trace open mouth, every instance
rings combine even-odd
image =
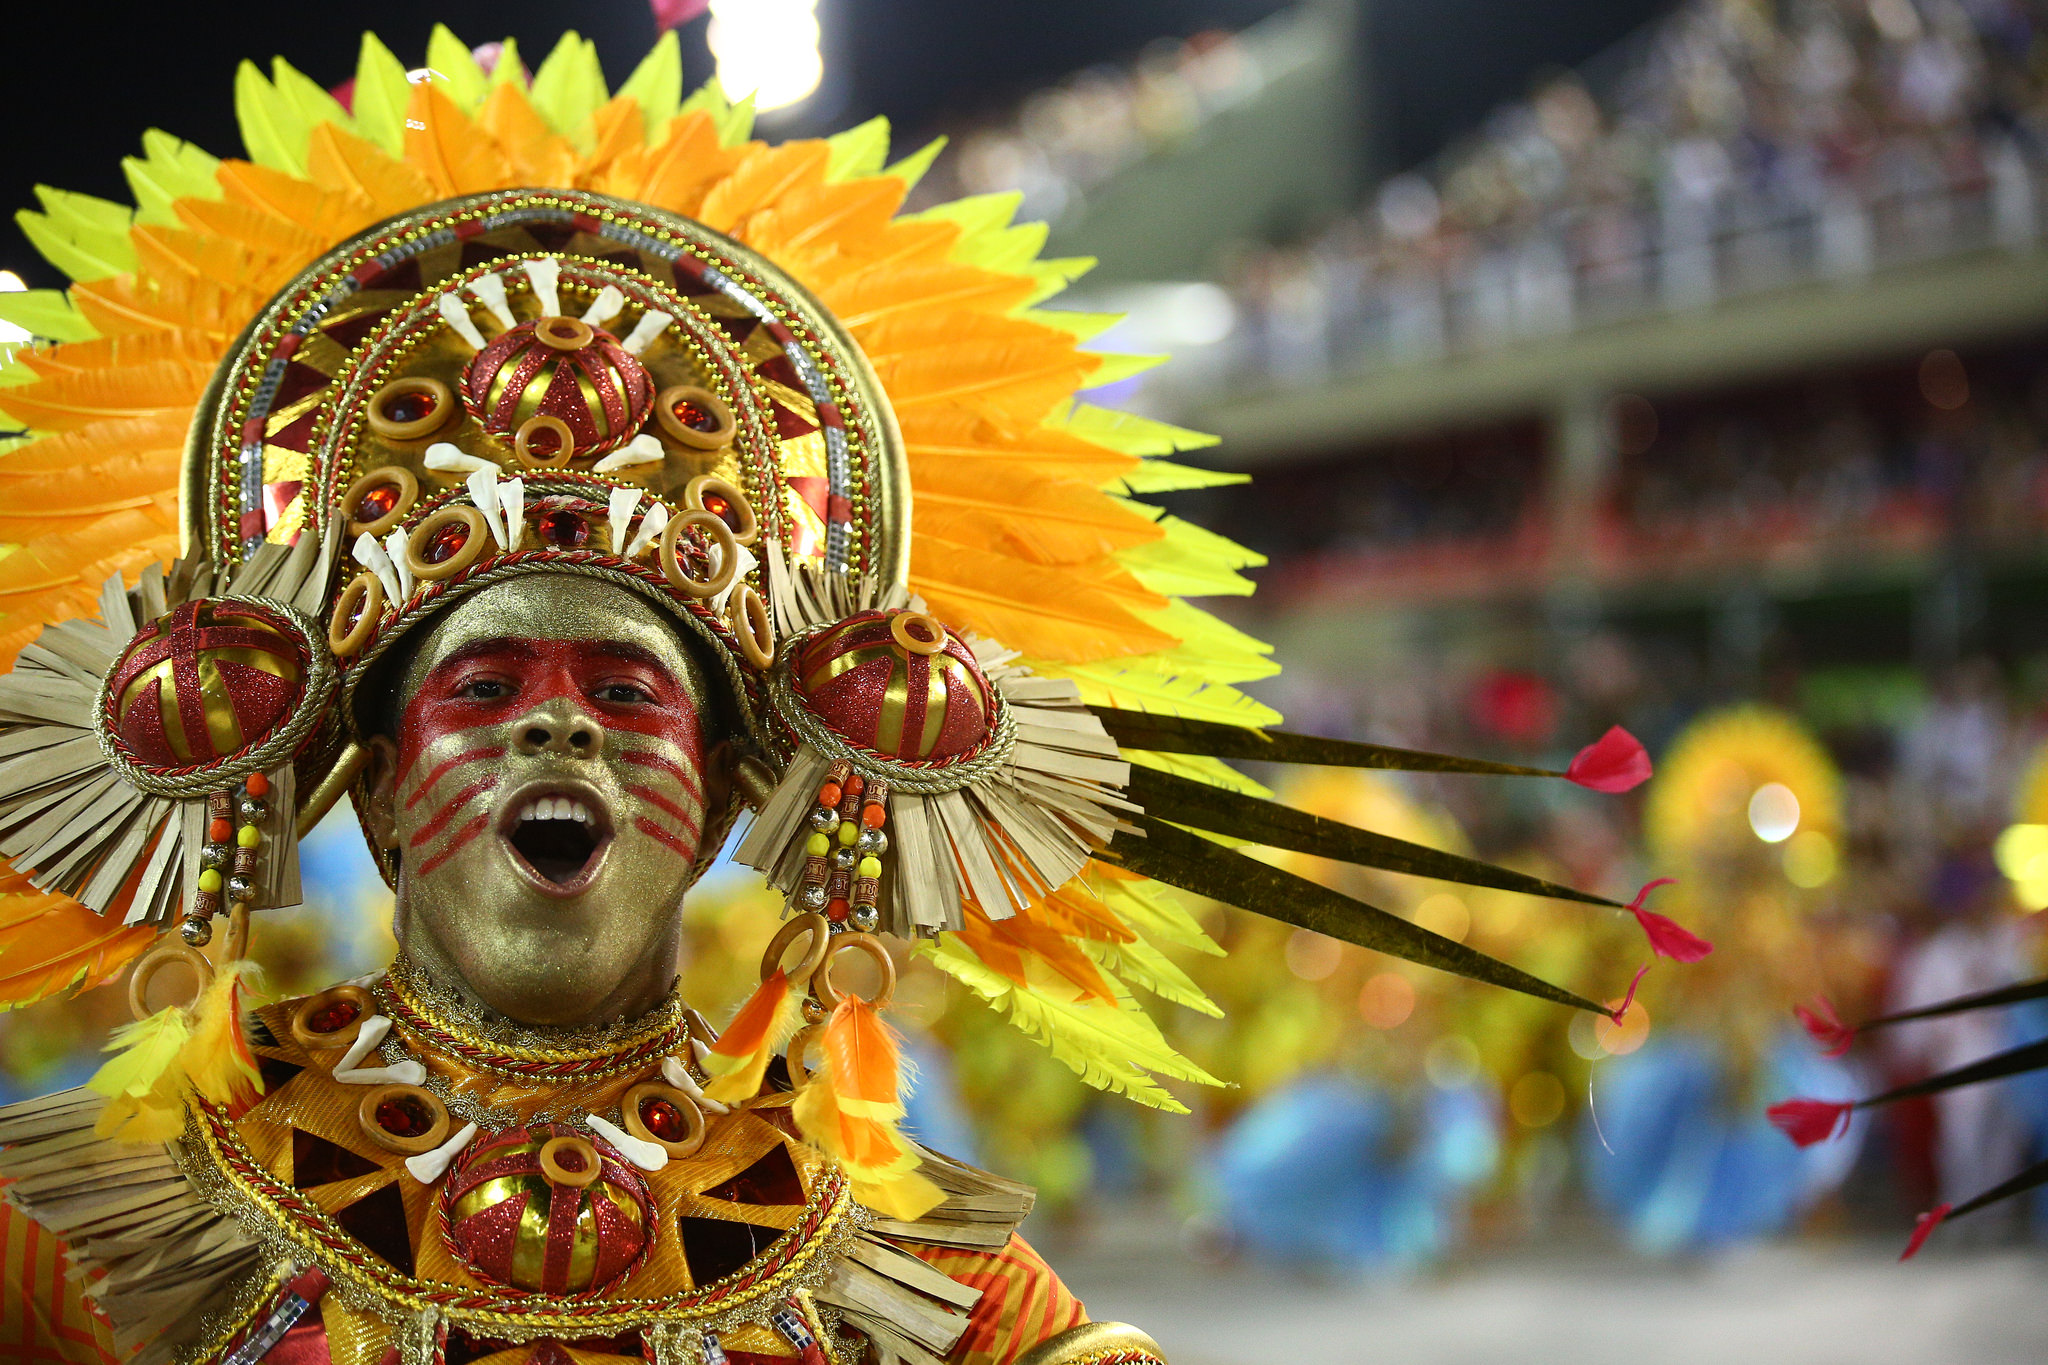
[[[517,861],[545,889],[567,894],[582,889],[592,880],[610,836],[602,806],[589,797],[556,791],[521,797],[514,805],[511,822],[501,831]]]

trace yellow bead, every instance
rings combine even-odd
[[[806,841],[806,853],[811,856],[824,856],[829,853],[831,845],[831,838],[824,833],[813,833]]]
[[[222,875],[218,870],[209,868],[202,871],[198,879],[198,886],[200,890],[211,893],[218,893],[222,887],[223,881]]]
[[[850,846],[854,844],[859,834],[859,824],[855,821],[841,821],[837,831],[838,842],[843,846]]]
[[[237,845],[243,848],[255,848],[261,843],[261,832],[255,825],[242,825],[237,834]]]
[[[881,870],[881,863],[879,858],[874,856],[868,856],[861,859],[858,866],[858,875],[863,878],[878,878]]]

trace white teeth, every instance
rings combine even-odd
[[[567,797],[542,797],[528,803],[520,812],[519,819],[523,821],[572,820],[580,824],[592,824],[591,813],[585,804]]]

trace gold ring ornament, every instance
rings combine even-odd
[[[547,414],[538,414],[528,419],[517,428],[514,440],[514,452],[521,465],[531,469],[568,466],[576,453],[576,443],[571,429],[563,419]],[[545,434],[552,437],[552,448],[544,451],[537,448],[538,438]]]
[[[135,963],[129,978],[128,1001],[132,1017],[140,1022],[154,1013],[148,1006],[148,989],[165,966],[180,965],[190,968],[196,978],[192,1000],[186,1005],[196,1004],[213,980],[214,970],[212,963],[196,949],[180,941],[175,936],[165,935]]]
[[[397,1082],[370,1088],[357,1107],[358,1124],[365,1137],[381,1148],[410,1156],[432,1151],[447,1141],[454,1125],[443,1101],[426,1088]]]
[[[294,1041],[309,1051],[349,1047],[356,1039],[363,1022],[377,1012],[374,1003],[367,990],[344,983],[303,999],[292,1012],[289,1027]]]
[[[414,576],[429,583],[459,575],[480,560],[493,540],[483,513],[472,505],[452,504],[441,508],[416,525],[408,538],[406,549],[407,564]]]
[[[707,1120],[694,1098],[677,1088],[660,1082],[650,1081],[634,1086],[620,1100],[622,1127],[631,1136],[655,1143],[673,1160],[694,1156],[702,1147],[708,1132]]]
[[[550,1139],[541,1146],[538,1157],[541,1172],[552,1185],[583,1190],[596,1183],[602,1173],[602,1162],[596,1147],[588,1139],[574,1135],[560,1135]]]
[[[759,540],[760,524],[750,500],[738,486],[714,475],[705,474],[693,477],[684,489],[684,506],[692,510],[707,510],[727,521],[736,542],[743,547],[753,547]]]
[[[348,583],[330,616],[327,636],[330,650],[337,659],[348,659],[359,653],[374,632],[386,605],[385,590],[377,574],[365,569]]]
[[[760,979],[765,982],[782,966],[784,955],[799,937],[806,937],[804,954],[795,967],[786,969],[785,974],[789,982],[800,983],[811,978],[824,961],[831,948],[833,938],[829,924],[820,914],[809,913],[793,916],[780,926],[764,952],[760,964]]]
[[[373,537],[381,537],[400,522],[418,501],[419,482],[412,470],[397,465],[386,465],[369,471],[357,477],[342,495],[340,505],[348,517],[347,530],[351,537],[367,534]]]
[[[718,395],[699,385],[677,385],[664,390],[656,396],[653,409],[657,423],[667,435],[686,447],[704,451],[716,450],[732,443],[738,428],[732,410]]]
[[[880,975],[880,984],[874,995],[866,997],[867,1003],[877,1009],[885,1008],[893,998],[897,977],[894,961],[884,944],[872,934],[849,932],[834,937],[824,960],[810,980],[812,992],[828,1011],[836,1008],[844,997],[832,981],[832,969],[839,955],[848,950],[854,950],[872,961]]]
[[[722,518],[711,512],[700,509],[686,512],[670,521],[661,536],[659,555],[663,573],[672,587],[687,597],[705,599],[715,597],[734,581],[739,568],[739,547],[731,529]],[[698,553],[716,553],[716,567],[710,570],[710,577],[700,579],[680,562],[678,543],[684,533],[699,528],[705,533],[707,542]]]
[[[405,376],[386,383],[370,400],[365,415],[371,430],[385,439],[398,442],[416,442],[441,429],[459,410],[452,391],[444,381],[428,376]],[[345,507],[355,505],[345,500]]]

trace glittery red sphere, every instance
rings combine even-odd
[[[311,1015],[305,1022],[307,1027],[316,1033],[324,1034],[336,1032],[355,1021],[361,1013],[361,1007],[353,1000],[339,999]]]
[[[808,641],[796,661],[794,683],[810,708],[836,734],[857,746],[899,760],[926,761],[950,758],[971,750],[986,737],[994,710],[990,686],[967,646],[949,630],[938,653],[923,653],[905,647],[892,632],[892,618],[903,616],[922,623],[930,620],[911,613],[873,611],[858,614]]]
[[[574,1294],[615,1285],[635,1268],[648,1244],[654,1223],[654,1207],[643,1177],[604,1141],[592,1139],[600,1160],[600,1176],[589,1186],[553,1185],[542,1172],[538,1152],[551,1137],[575,1132],[566,1125],[538,1124],[482,1137],[467,1150],[445,1180],[442,1193],[450,1249],[478,1276],[496,1283],[549,1294]]]
[[[680,1143],[689,1135],[689,1124],[680,1109],[669,1100],[656,1097],[642,1100],[640,1116],[648,1131],[663,1142]]]
[[[303,695],[306,660],[301,641],[282,619],[259,606],[202,600],[184,603],[139,632],[114,667],[108,698],[114,735],[133,761],[148,768],[176,769],[207,765],[232,757],[264,738],[287,717]]]
[[[595,456],[617,449],[639,431],[653,410],[654,388],[645,366],[602,328],[590,328],[590,341],[577,349],[557,349],[536,336],[536,326],[564,321],[544,318],[539,324],[525,321],[499,335],[476,354],[465,371],[461,387],[462,402],[487,431],[509,441],[526,421],[539,414],[560,419],[568,426],[574,446],[572,460]]]

